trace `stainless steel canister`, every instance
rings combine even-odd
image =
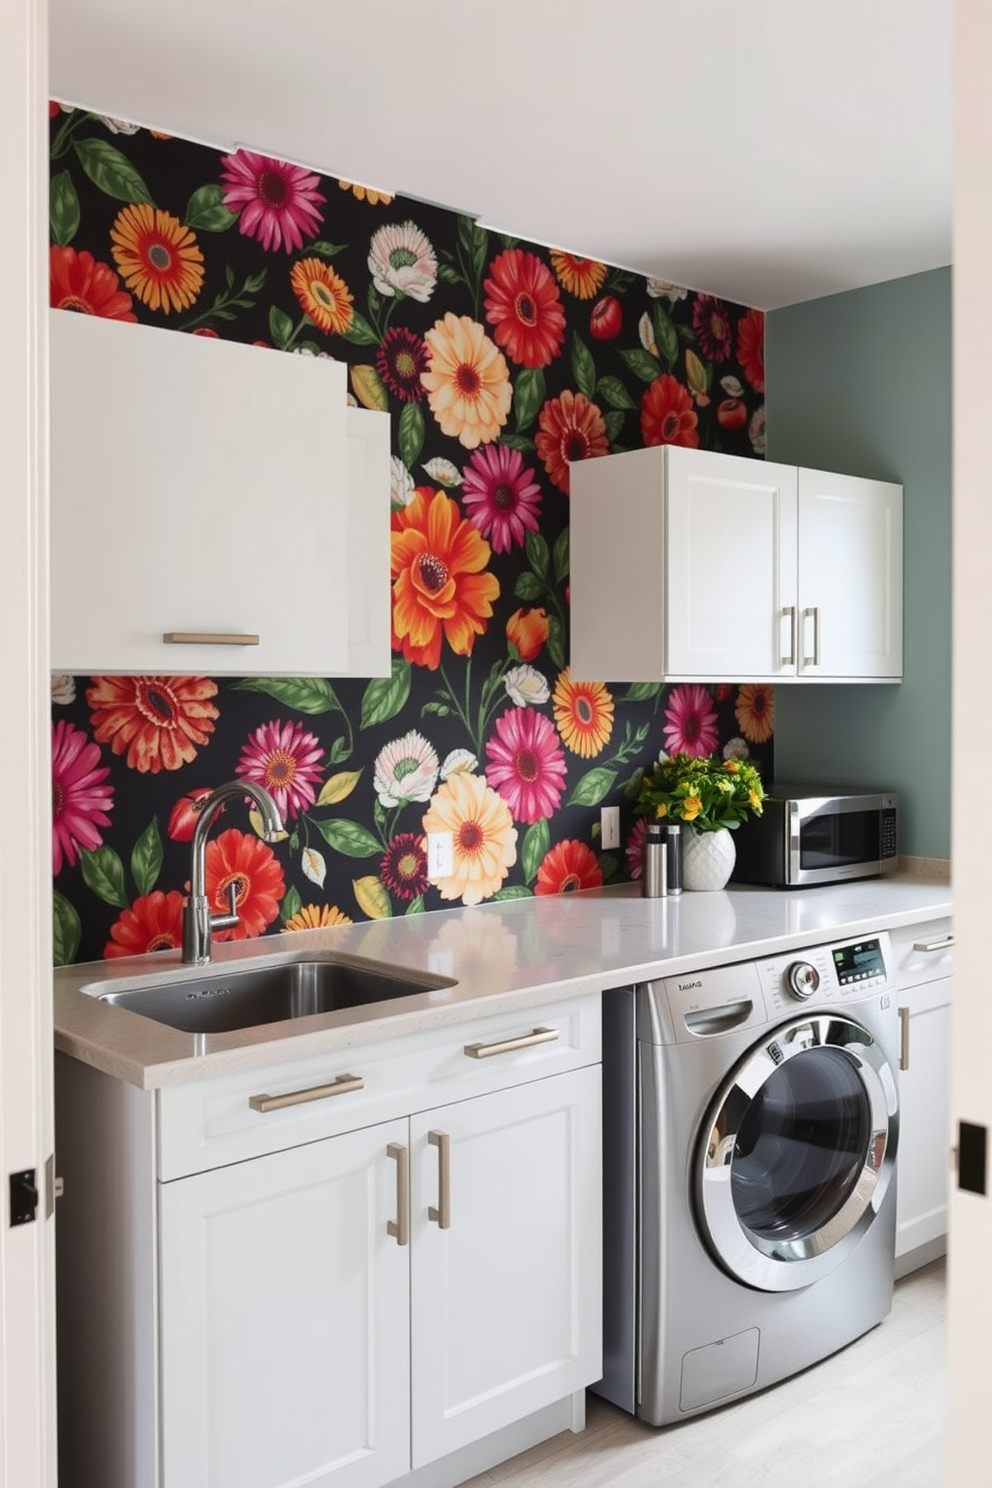
[[[680,823],[662,823],[659,828],[666,851],[667,894],[672,895],[681,894],[683,889],[683,866],[682,862],[683,842]]]
[[[659,824],[650,823],[647,828],[643,856],[642,892],[644,897],[657,897],[666,896],[668,892],[668,849]]]

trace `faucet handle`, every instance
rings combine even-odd
[[[233,928],[240,923],[240,917],[237,906],[237,884],[232,880],[228,886],[229,911],[226,915],[210,915],[210,925],[213,930]]]

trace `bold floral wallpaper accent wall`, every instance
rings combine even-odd
[[[258,837],[247,810],[228,808],[206,848],[207,889],[222,911],[234,882],[242,924],[219,940],[534,894],[558,893],[640,875],[643,827],[631,813],[641,770],[663,750],[750,755],[770,774],[775,699],[767,686],[577,684],[568,675],[568,461],[663,441],[756,456],[764,455],[763,314],[753,309],[487,230],[469,217],[247,152],[226,153],[115,119],[51,104],[51,305],[347,362],[353,399],[392,416],[393,676],[388,680],[90,676],[53,678],[53,860],[57,962],[112,957],[177,946],[197,806],[214,786],[237,777],[266,784],[281,809],[287,834],[272,847]],[[428,884],[424,832],[453,833],[452,874]],[[598,822],[602,803],[621,805],[622,849],[601,851]],[[104,578],[94,575],[93,603],[111,603]],[[293,524],[292,496],[271,520]]]

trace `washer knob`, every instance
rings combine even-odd
[[[807,962],[798,961],[789,966],[786,976],[788,990],[796,999],[805,1000],[814,994],[820,983],[820,975],[814,966]]]

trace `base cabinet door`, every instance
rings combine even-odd
[[[386,1229],[398,1216],[399,1152],[406,1152],[408,1122],[398,1120],[163,1184],[160,1189],[161,1488],[325,1488],[375,1488],[405,1474],[409,1467],[409,1249]]]
[[[412,1197],[412,1464],[415,1469],[586,1386],[601,1370],[601,1185],[599,1065],[419,1114],[411,1119]]]
[[[906,1067],[900,1069],[899,1080],[901,1111],[898,1161],[896,1243],[897,1274],[901,1274],[928,1258],[933,1245],[942,1246],[948,1230],[949,1149],[951,1144],[949,1088],[951,977],[943,977],[900,990],[901,1015],[909,1021],[903,1041]]]

